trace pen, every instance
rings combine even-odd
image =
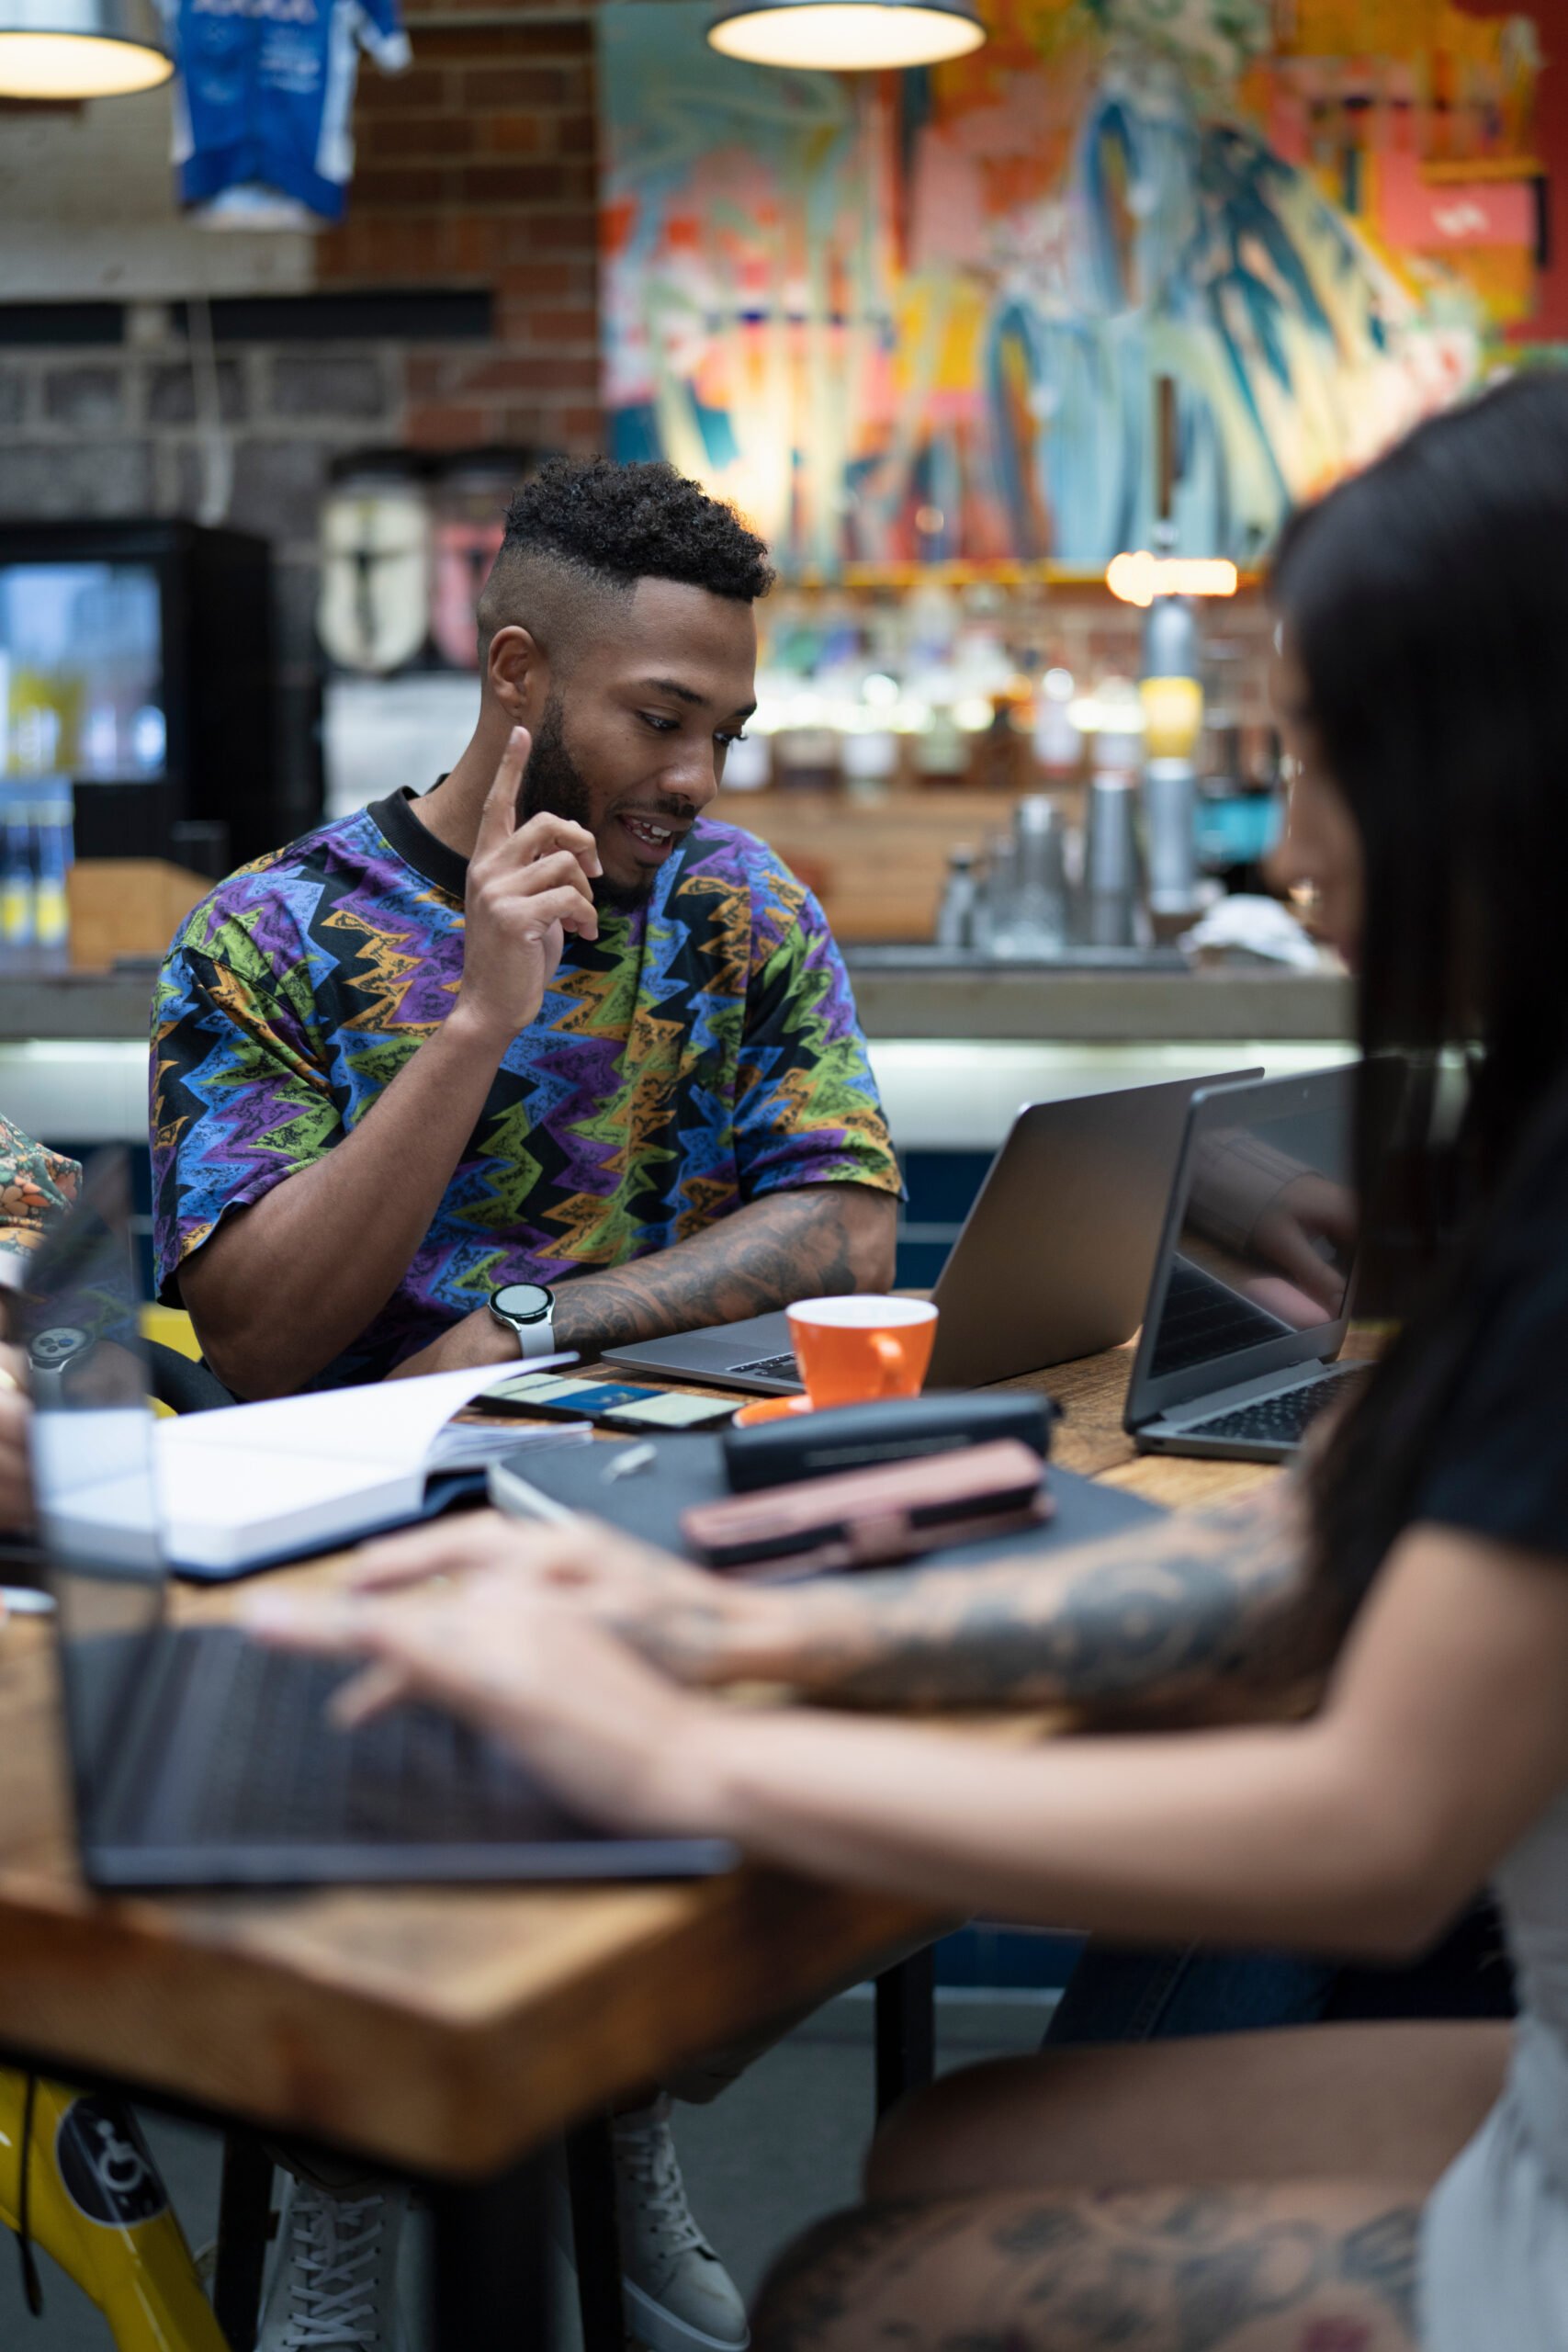
[[[645,1442],[616,1456],[607,1466],[603,1475],[603,1483],[608,1483],[633,1475],[643,1469],[656,1458],[657,1448],[650,1442]]]

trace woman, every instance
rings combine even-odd
[[[774,2275],[757,2326],[761,2346],[1145,2352],[1562,2352],[1568,2344],[1568,986],[1555,933],[1568,859],[1568,786],[1558,672],[1568,638],[1568,381],[1536,377],[1435,422],[1292,526],[1278,562],[1282,715],[1297,765],[1285,867],[1358,973],[1365,1067],[1361,1193],[1385,1269],[1416,1266],[1404,1329],[1306,1478],[1247,1508],[1135,1532],[1056,1564],[735,1593],[611,1537],[458,1525],[380,1547],[362,1580],[411,1591],[262,1606],[276,1637],[373,1658],[350,1710],[418,1689],[513,1739],[566,1796],[617,1823],[721,1833],[777,1861],[933,1902],[1147,1939],[1270,1944],[1389,1957],[1416,1953],[1495,1873],[1521,1980],[1517,2036],[1492,2024],[1345,2027],[1044,2056],[952,2075],[894,2119],[869,2158],[866,2209],[824,2225]],[[1115,1713],[1202,1702],[1212,1726],[1085,1737],[1008,1755],[898,1724],[796,1711],[729,1711],[690,1685],[761,1675],[862,1702],[1071,1695]],[[1450,1048],[1471,1057],[1457,1149],[1420,1125],[1397,1162],[1371,1130],[1377,1057],[1397,1049],[1430,1070]],[[1284,1682],[1333,1656],[1317,1713],[1263,1720]]]

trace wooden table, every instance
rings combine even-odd
[[[945,1925],[904,1904],[754,1866],[699,1883],[548,1889],[334,1890],[106,1899],[84,1888],[70,1828],[51,1644],[35,1623],[14,1620],[0,1637],[0,2042],[11,2055],[355,2153],[425,2185],[437,2218],[434,2339],[441,2352],[482,2352],[492,2315],[529,2290],[519,2271],[519,2198],[539,2202],[533,2156],[615,2098],[870,1972],[893,1948]],[[1067,1409],[1055,1443],[1061,1464],[1172,1506],[1210,1501],[1275,1475],[1249,1465],[1135,1457],[1119,1422],[1131,1351],[1122,1349],[1009,1385],[1048,1388]],[[234,1593],[178,1591],[175,1610],[185,1620],[229,1613]],[[508,2334],[531,2342],[525,2316],[513,2309]],[[284,1572],[302,1582],[328,1572],[319,1565]]]

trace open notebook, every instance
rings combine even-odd
[[[417,1518],[424,1509],[426,1482],[435,1473],[478,1469],[535,1438],[553,1445],[591,1433],[587,1422],[528,1427],[451,1423],[451,1417],[506,1374],[491,1366],[243,1405],[158,1422],[155,1433],[155,1468],[166,1556],[176,1572],[217,1579]]]

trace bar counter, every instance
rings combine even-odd
[[[1258,968],[1189,971],[1173,959],[1050,965],[999,964],[935,950],[880,946],[846,949],[863,1023],[869,1037],[1089,1043],[1340,1040],[1350,1035],[1351,984],[1338,974]],[[23,968],[0,974],[0,1043],[145,1041],[153,970],[150,965],[97,972]]]
[[[1331,972],[1297,973],[1261,967],[1190,973],[1173,954],[1095,967],[998,965],[934,949],[869,946],[846,951],[893,1135],[903,1152],[991,1152],[1021,1103],[1166,1078],[1194,1077],[1260,1064],[1280,1075],[1347,1057],[1352,1018],[1350,983]],[[145,1143],[146,1047],[152,967],[149,965],[100,973],[21,968],[0,974],[0,1110],[27,1130],[59,1144]]]
[[[1219,1041],[1341,1041],[1350,1037],[1353,1017],[1351,985],[1340,973],[1262,967],[1191,970],[1171,951],[1094,961],[1090,949],[1051,965],[997,962],[940,950],[869,947],[846,949],[862,1022],[869,1037],[1132,1045]]]

